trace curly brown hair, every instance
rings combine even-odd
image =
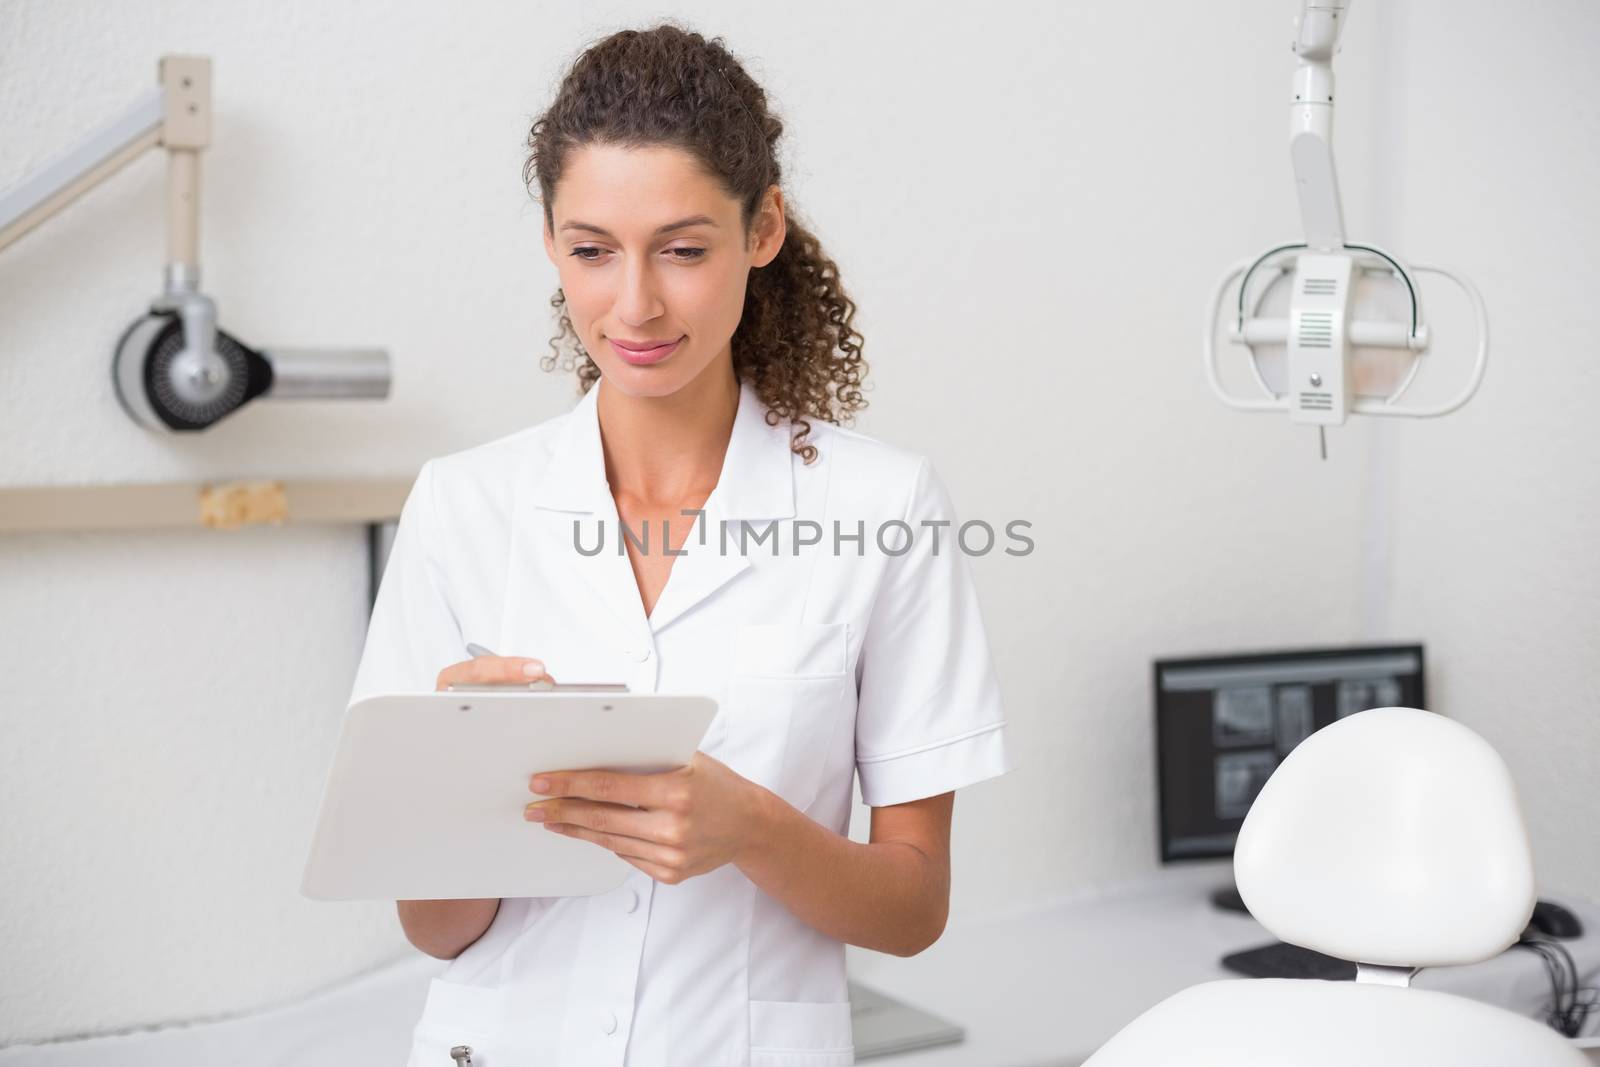
[[[537,179],[547,229],[554,230],[551,202],[570,150],[589,144],[614,144],[632,148],[662,145],[688,150],[741,206],[745,236],[766,189],[782,180],[775,146],[784,126],[768,107],[765,93],[721,42],[666,22],[648,30],[617,32],[584,50],[567,73],[552,104],[530,129],[523,179],[530,190]],[[790,418],[796,429],[791,446],[809,465],[818,451],[807,439],[811,418],[846,424],[867,404],[861,388],[867,367],[862,358],[863,337],[852,326],[855,306],[843,289],[836,263],[824,253],[818,238],[785,208],[787,236],[774,261],[750,273],[741,318],[731,341],[736,377],[751,384],[766,405],[769,425]],[[581,391],[587,392],[601,375],[576,334],[560,288],[550,302],[558,315],[558,332],[551,340],[551,353],[540,361],[545,370],[576,368]]]

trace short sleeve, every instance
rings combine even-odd
[[[932,796],[1003,774],[1013,768],[1006,746],[1002,705],[974,585],[957,537],[959,524],[943,484],[925,459],[917,469],[903,519],[914,535],[906,552],[889,556],[863,639],[856,723],[856,760],[863,800],[869,806],[893,805]]]
[[[438,673],[448,665],[468,659],[458,619],[451,606],[448,583],[437,562],[437,529],[434,506],[434,460],[424,463],[405,502],[376,597],[349,704],[379,693],[434,692]]]

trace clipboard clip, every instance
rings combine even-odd
[[[493,692],[524,691],[562,693],[629,693],[629,687],[623,683],[557,683],[545,678],[524,682],[449,684],[444,691],[455,692]]]

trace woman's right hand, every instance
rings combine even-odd
[[[450,665],[438,673],[435,691],[442,691],[450,684],[491,684],[523,682],[544,679],[555,681],[545,670],[543,662],[537,658],[494,656],[482,656]]]

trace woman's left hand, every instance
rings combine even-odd
[[[697,751],[689,765],[669,772],[650,775],[595,770],[540,772],[530,779],[530,791],[551,798],[528,804],[523,817],[543,824],[547,830],[599,844],[658,881],[672,885],[736,861],[756,838],[764,790],[717,760]]]

